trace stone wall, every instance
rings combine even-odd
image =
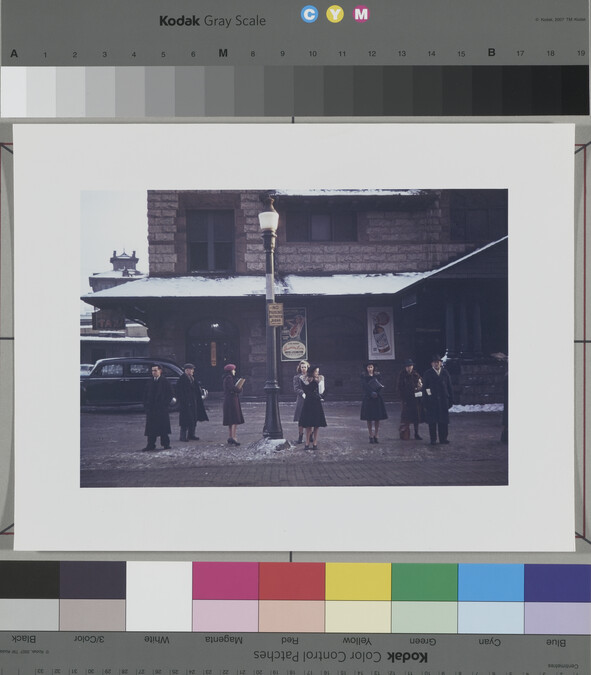
[[[450,242],[450,211],[448,194],[439,192],[432,205],[415,211],[371,211],[358,213],[358,242],[326,242],[318,243],[286,241],[285,226],[278,229],[275,265],[278,276],[296,273],[311,274],[341,273],[420,272],[436,268],[473,250],[476,245]],[[258,215],[262,208],[259,191],[148,191],[148,229],[150,276],[184,275],[188,273],[187,264],[186,211],[194,208],[209,209],[233,209],[235,214],[235,274],[262,274],[265,269],[265,260],[259,228]]]

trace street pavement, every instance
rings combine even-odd
[[[261,441],[265,412],[265,402],[241,402],[246,423],[238,427],[239,448],[227,445],[227,428],[222,426],[221,400],[208,399],[206,405],[210,421],[196,425],[200,441],[179,442],[178,414],[171,414],[171,449],[152,452],[141,452],[146,440],[144,436],[144,414],[140,411],[86,411],[81,413],[81,487],[166,487],[323,486],[437,486],[506,485],[508,481],[508,445],[500,442],[501,412],[460,412],[450,414],[450,445],[430,445],[427,424],[420,424],[421,440],[400,441],[398,434],[400,407],[399,403],[387,403],[389,418],[381,423],[378,445],[369,444],[366,423],[359,419],[360,402],[325,402],[324,406],[328,427],[320,429],[317,450],[305,450],[303,445],[297,445],[297,425],[293,420],[294,403],[280,403],[281,420],[287,447],[278,451]]]

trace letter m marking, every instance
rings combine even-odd
[[[368,12],[368,8],[366,7],[364,8],[355,8],[355,14],[354,19],[357,21],[367,21],[369,17]]]
[[[227,58],[228,56],[228,49],[226,48],[224,49],[219,49],[218,52],[218,57],[221,58]]]

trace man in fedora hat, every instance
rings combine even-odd
[[[423,375],[423,403],[425,414],[425,419],[428,424],[431,444],[436,444],[438,437],[440,444],[448,444],[449,409],[453,406],[453,393],[450,375],[443,367],[441,355],[436,354],[431,357],[431,366]]]
[[[171,385],[163,374],[163,370],[161,364],[153,364],[151,368],[152,378],[148,381],[144,393],[144,406],[146,413],[145,435],[147,439],[147,444],[143,451],[156,451],[156,439],[160,437],[162,449],[170,449],[170,440],[169,435],[171,431],[169,412],[169,405],[174,399]]]
[[[176,389],[177,396],[179,403],[179,418],[180,434],[179,441],[184,442],[190,440],[200,440],[195,434],[196,422],[208,421],[208,418],[203,401],[203,394],[200,383],[194,378],[195,366],[191,363],[184,363],[183,368],[184,372],[179,378]]]

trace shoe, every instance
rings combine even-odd
[[[142,452],[149,451],[154,451],[157,449],[154,447],[149,447],[147,446],[141,449]]]
[[[228,438],[227,440],[227,444],[229,445],[233,445],[233,440],[232,438]]]
[[[307,450],[311,449],[310,448],[310,446],[306,444],[305,446],[304,444],[304,449]]]
[[[171,449],[171,446],[169,445],[165,446],[162,446],[162,449],[165,450]]]
[[[318,447],[315,443],[312,447],[313,450],[317,450]]]
[[[438,442],[435,440],[431,440],[430,443],[432,445],[434,445]]]
[[[372,444],[375,442],[374,439],[375,438],[370,436],[369,439],[369,443]]]
[[[450,441],[446,439],[444,440],[440,440],[440,444],[449,444],[450,442]]]
[[[417,433],[414,436],[414,438],[417,440],[423,440],[421,436]]]
[[[194,436],[190,436],[189,435],[188,440],[192,440],[196,441],[200,440],[199,437]]]
[[[302,444],[303,442],[303,435],[299,435],[298,438],[299,439],[295,442],[298,444]]]
[[[373,443],[378,444],[379,441],[378,440],[377,436],[374,436]]]

